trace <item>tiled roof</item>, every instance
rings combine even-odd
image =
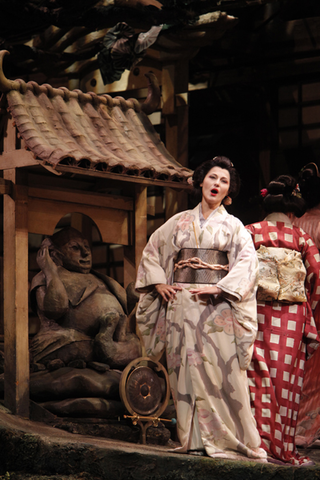
[[[26,147],[42,165],[48,165],[54,169],[64,165],[90,171],[108,172],[153,179],[158,179],[186,183],[192,172],[175,161],[166,149],[146,114],[142,111],[140,103],[135,99],[126,100],[121,97],[112,98],[108,95],[98,95],[94,93],[84,93],[79,90],[71,91],[64,87],[54,88],[48,84],[40,85],[34,82],[25,82],[21,80],[11,81],[13,88],[6,92],[8,107]]]

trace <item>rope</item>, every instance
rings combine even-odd
[[[199,269],[221,270],[229,271],[229,265],[211,264],[208,263],[201,260],[201,259],[197,257],[193,257],[185,260],[181,260],[177,263],[176,263],[174,267],[174,271],[175,271],[182,268],[189,267],[196,270]]]

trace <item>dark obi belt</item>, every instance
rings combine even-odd
[[[215,284],[227,275],[229,269],[227,253],[218,250],[201,248],[182,248],[179,252],[174,268],[174,282],[182,283]]]

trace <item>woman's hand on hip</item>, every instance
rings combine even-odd
[[[156,283],[155,288],[160,295],[161,295],[163,299],[167,302],[175,297],[177,291],[183,290],[182,289],[182,287],[169,285],[165,284],[157,284]]]

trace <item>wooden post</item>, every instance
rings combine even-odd
[[[135,185],[135,207],[132,216],[132,221],[129,228],[131,233],[130,246],[124,246],[124,286],[126,287],[130,282],[135,282],[137,270],[142,254],[142,253],[147,241],[147,187],[140,185]]]
[[[260,188],[264,188],[270,181],[270,150],[260,150],[259,155],[259,161],[261,172],[261,176],[263,177],[259,179],[260,181]]]
[[[179,163],[184,166],[188,166],[188,73],[189,63],[186,58],[174,64],[164,65],[162,75],[162,94],[163,104],[162,113],[165,117],[166,135],[166,148]],[[187,194],[168,188],[166,190],[166,213],[165,218],[167,219],[179,211],[187,209]]]
[[[12,195],[4,194],[4,358],[4,398],[5,406],[13,413],[28,418],[29,414],[29,353],[28,330],[28,214],[27,207],[28,203],[27,186],[17,184],[17,173],[15,169],[4,170],[4,178],[14,183]]]

